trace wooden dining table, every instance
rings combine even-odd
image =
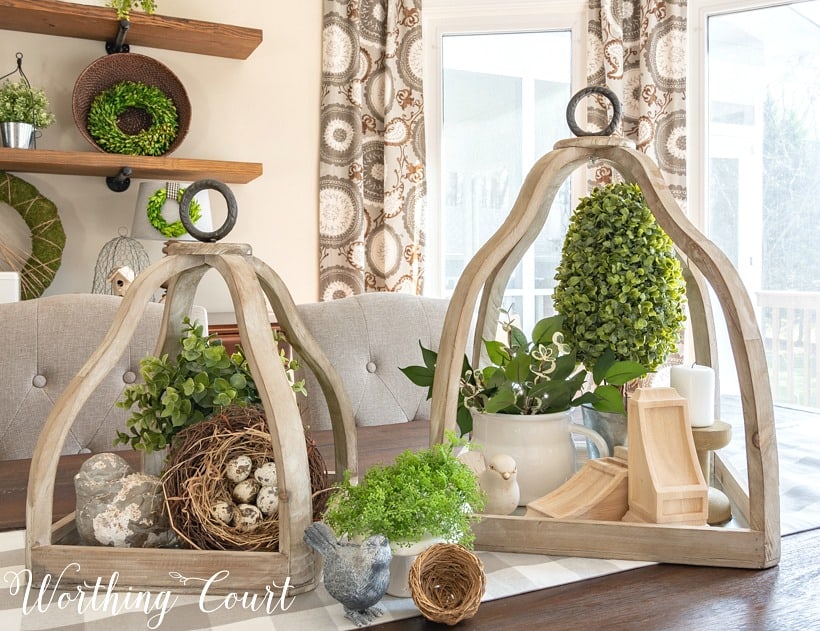
[[[476,615],[456,627],[478,631],[550,629],[669,630],[803,630],[820,629],[820,528],[783,537],[781,562],[773,568],[761,570],[658,564],[482,603]],[[360,428],[358,432],[358,453],[361,472],[374,463],[386,463],[406,448],[415,449],[428,445],[429,428],[425,422]],[[0,461],[0,530],[25,528],[25,506],[30,460]],[[73,477],[88,455],[61,456],[55,485],[54,520],[74,510]],[[385,631],[417,631],[447,628],[419,616],[377,625],[371,628]],[[332,469],[333,443],[331,432],[313,432],[317,445]],[[126,451],[120,453],[136,466],[140,456],[134,452]]]

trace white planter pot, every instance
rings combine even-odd
[[[409,573],[413,563],[421,552],[434,544],[444,542],[442,538],[429,537],[417,542],[399,545],[391,542],[392,559],[390,565],[390,578],[387,593],[393,596],[406,598],[411,596],[409,584]]]
[[[575,472],[576,461],[574,444],[571,437],[571,431],[583,434],[595,444],[603,457],[609,455],[606,443],[598,433],[591,429],[572,423],[570,411],[547,414],[533,415],[494,414],[473,412],[473,428],[471,441],[480,446],[486,460],[497,454],[506,454],[515,459],[518,471],[517,478],[520,491],[519,505],[524,505],[547,494],[565,483]]]

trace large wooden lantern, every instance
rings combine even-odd
[[[273,341],[265,297],[269,300],[278,322],[302,361],[316,373],[334,419],[335,471],[357,473],[356,438],[352,409],[339,377],[298,316],[294,303],[281,278],[267,265],[252,255],[250,246],[242,244],[169,242],[165,251],[167,256],[142,272],[131,285],[111,327],[102,342],[56,402],[40,436],[33,456],[27,500],[26,564],[36,585],[48,575],[59,576],[70,563],[79,561],[78,571],[62,574],[62,582],[93,584],[97,577],[119,572],[119,584],[177,591],[202,590],[202,582],[218,572],[227,571],[227,575],[209,590],[215,593],[263,592],[287,586],[289,595],[313,589],[318,579],[313,553],[302,540],[304,530],[312,521],[310,476],[304,434],[299,411]],[[233,303],[242,345],[263,404],[271,436],[279,480],[279,552],[221,551],[97,547],[76,545],[74,514],[52,525],[52,506],[57,466],[63,443],[85,401],[124,352],[148,303],[162,286],[168,289],[156,355],[177,355],[184,317],[189,313],[202,275],[214,268],[225,280]],[[218,182],[205,180],[189,185],[180,207],[186,207],[193,195],[204,188],[217,188],[229,201],[229,221],[236,221],[235,201],[228,188]],[[220,233],[194,234],[204,241]]]
[[[611,163],[626,181],[639,185],[658,223],[672,239],[683,262],[696,363],[714,367],[716,343],[706,284],[714,291],[726,321],[741,394],[748,476],[746,481],[733,479],[725,467],[723,486],[746,523],[744,527],[721,527],[499,516],[489,515],[474,527],[477,547],[493,550],[765,569],[778,563],[780,552],[778,469],[772,399],[763,344],[750,299],[735,268],[723,252],[695,228],[673,198],[654,162],[623,137],[587,135],[559,141],[529,172],[508,218],[468,263],[455,288],[445,320],[442,338],[453,342],[440,348],[432,396],[431,442],[443,441],[445,429],[455,429],[459,377],[473,317],[478,304],[475,340],[494,337],[501,298],[513,270],[542,229],[561,183],[578,167],[597,160]],[[611,99],[619,117],[618,102],[603,89],[588,88],[581,93],[600,92]],[[472,349],[473,365],[477,365],[479,346]],[[577,104],[578,94],[569,105]]]

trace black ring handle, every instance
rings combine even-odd
[[[567,107],[566,117],[569,128],[575,136],[611,136],[614,132],[620,122],[622,114],[622,107],[618,98],[612,90],[603,86],[589,86],[576,93],[571,99]],[[596,132],[592,132],[581,129],[578,125],[575,119],[575,113],[577,106],[581,100],[591,94],[600,94],[609,100],[613,108],[613,113],[612,118],[608,126],[603,130]]]
[[[201,242],[215,242],[227,236],[235,225],[237,219],[238,211],[236,199],[230,188],[223,182],[211,179],[202,179],[193,183],[186,188],[179,205],[179,213],[181,222],[189,234]],[[224,222],[218,229],[211,231],[202,231],[196,228],[190,218],[190,204],[194,196],[199,192],[206,189],[213,189],[221,193],[227,204],[227,216]]]

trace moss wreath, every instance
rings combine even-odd
[[[32,247],[31,254],[20,271],[21,281],[21,299],[26,300],[39,297],[51,283],[60,265],[66,237],[56,206],[53,202],[41,195],[33,185],[13,175],[0,171],[0,202],[7,204],[18,212],[29,228],[31,235]]]
[[[177,136],[179,125],[178,113],[172,99],[156,86],[151,86],[140,82],[122,81],[105,90],[96,96],[90,106],[87,118],[87,130],[101,148],[110,153],[137,155],[161,156],[167,151]],[[128,134],[119,127],[119,117],[130,108],[142,110],[151,118],[151,126],[134,134]]]
[[[167,192],[167,188],[160,188],[150,196],[147,206],[147,216],[150,224],[162,234],[167,237],[172,238],[180,237],[187,232],[181,220],[178,220],[172,223],[168,223],[162,215],[162,210],[168,198]],[[201,216],[201,208],[200,204],[196,199],[192,199],[190,205],[189,212],[192,223],[198,221]],[[185,189],[180,187],[176,196],[176,202],[181,202]]]

